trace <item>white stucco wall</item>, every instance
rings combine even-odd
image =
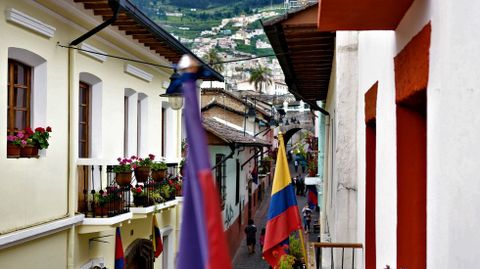
[[[477,248],[480,237],[478,230],[480,223],[480,213],[478,209],[480,202],[480,183],[478,174],[480,145],[478,141],[480,134],[479,108],[480,98],[480,77],[477,72],[480,68],[479,56],[480,34],[478,30],[480,22],[477,12],[480,8],[480,2],[460,0],[454,2],[448,1],[432,4],[426,3],[427,12],[432,12],[432,44],[430,52],[430,74],[427,95],[427,241],[427,268],[478,268],[478,253]]]
[[[327,233],[326,241],[329,237],[332,242],[355,242],[357,235],[357,160],[356,149],[357,145],[356,130],[356,113],[357,95],[355,90],[358,86],[357,61],[357,46],[358,34],[354,32],[337,32],[335,58],[326,105],[326,109],[330,114],[327,139],[326,152],[327,158],[325,167],[326,171],[325,177],[327,181],[325,196],[327,201],[326,210],[327,222],[323,231]]]
[[[478,264],[476,245],[480,239],[480,235],[477,231],[480,215],[475,206],[480,201],[478,197],[480,186],[477,177],[479,164],[477,156],[480,149],[480,145],[477,141],[480,134],[478,111],[480,80],[476,72],[479,68],[479,53],[480,33],[477,31],[480,21],[474,12],[480,8],[480,3],[465,1],[440,1],[416,0],[406,14],[395,32],[361,32],[359,38],[359,90],[357,128],[358,132],[358,175],[362,183],[359,187],[359,208],[364,208],[365,148],[364,102],[363,95],[375,81],[379,80],[377,102],[376,215],[377,268],[384,268],[386,264],[396,269],[396,137],[395,114],[395,92],[393,58],[430,20],[432,27],[430,55],[430,67],[427,97],[427,268],[475,268]],[[363,242],[364,226],[364,209],[359,211],[359,237]]]
[[[365,93],[378,80],[376,123],[377,129],[376,168],[376,242],[377,252],[377,264],[379,268],[387,264],[395,268],[396,262],[396,160],[395,101],[395,94],[393,64],[393,59],[395,36],[394,31],[378,31],[370,32],[366,31],[359,34],[359,74],[357,132],[359,195],[358,200],[359,206],[358,215],[358,238],[361,243],[365,244],[365,121]]]
[[[229,228],[237,219],[239,216],[240,210],[240,206],[242,206],[242,214],[247,211],[246,206],[248,202],[248,182],[250,179],[250,172],[253,168],[253,160],[246,164],[243,169],[240,169],[239,194],[239,203],[235,202],[236,194],[236,163],[238,158],[240,166],[249,158],[253,155],[253,147],[251,153],[249,147],[245,147],[244,151],[242,146],[240,149],[236,149],[234,155],[226,161],[226,195],[225,208],[222,212],[225,230]],[[209,148],[211,159],[211,166],[215,165],[215,155],[220,154],[229,155],[231,151],[228,146],[209,146]],[[253,183],[252,183],[252,194],[259,186]],[[215,176],[215,171],[213,171],[213,172]]]

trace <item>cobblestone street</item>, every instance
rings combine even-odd
[[[248,268],[263,269],[268,269],[269,265],[263,260],[260,248],[258,241],[260,234],[261,229],[265,227],[267,221],[267,217],[270,200],[271,186],[265,191],[265,198],[262,203],[260,207],[257,211],[255,216],[254,221],[258,231],[257,234],[257,242],[255,252],[255,254],[249,256],[247,250],[246,241],[243,239],[241,244],[234,257],[233,258],[233,265],[235,269],[244,269]],[[297,195],[297,202],[300,213],[302,208],[307,201],[306,195],[304,196]],[[310,232],[305,238],[305,240],[316,240],[317,234]],[[314,220],[318,220],[319,216],[318,212],[314,211],[312,217],[312,225]],[[292,164],[290,164],[291,176],[295,175]],[[300,173],[302,177],[306,175]]]

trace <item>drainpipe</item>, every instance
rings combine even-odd
[[[214,170],[220,166],[224,163],[229,159],[232,158],[235,152],[236,148],[237,148],[236,143],[231,143],[233,144],[229,144],[230,150],[231,148],[231,153],[222,159],[221,162],[220,162],[214,166],[211,170],[213,171]]]
[[[105,28],[114,22],[115,22],[118,16],[121,6],[120,2],[123,2],[123,0],[109,0],[108,3],[113,12],[113,16],[94,28],[88,32],[79,37],[70,43],[71,46],[75,46],[79,44],[87,39]]]
[[[68,50],[68,119],[67,117],[68,124],[67,135],[68,139],[67,152],[68,157],[67,162],[68,190],[68,216],[72,218],[75,214],[77,201],[77,193],[75,161],[75,127],[74,129],[75,115],[74,111],[75,103],[75,79],[75,73],[76,51],[70,48]],[[74,245],[75,241],[76,227],[72,226],[68,231],[67,256],[67,269],[73,269],[75,266],[75,251]]]
[[[324,122],[324,130],[323,134],[326,138],[322,140],[326,143],[322,147],[324,151],[323,164],[322,174],[320,175],[322,179],[322,204],[320,218],[320,239],[328,230],[326,229],[327,221],[326,211],[327,203],[327,194],[326,194],[328,186],[328,179],[332,172],[329,168],[328,161],[332,156],[329,155],[330,137],[330,115],[326,115],[325,117],[322,117]],[[320,149],[320,144],[319,147]]]

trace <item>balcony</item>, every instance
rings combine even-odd
[[[176,196],[181,196],[181,181],[179,177],[175,175],[177,170],[175,165],[169,165],[165,179],[159,182],[155,182],[150,177],[147,182],[138,183],[133,175],[131,185],[123,186],[119,186],[115,179],[115,173],[113,173],[113,165],[107,164],[98,164],[99,162],[94,163],[89,160],[80,160],[77,166],[78,180],[78,211],[84,214],[86,218],[114,218],[132,212],[131,207],[141,207],[145,208],[168,202],[174,200]]]

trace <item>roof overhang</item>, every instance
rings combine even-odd
[[[314,4],[288,14],[267,21],[263,23],[264,30],[276,54],[285,76],[285,81],[289,88],[289,91],[298,99],[302,99],[314,109],[320,109],[315,101],[326,100],[330,78],[335,46],[335,33],[318,31],[317,26],[318,4]]]
[[[233,128],[219,122],[212,118],[203,118],[202,124],[205,130],[218,138],[223,141],[227,144],[232,145],[234,144],[243,146],[258,147],[270,147],[271,143],[260,138],[252,136],[248,134],[244,134]]]
[[[209,75],[201,78],[205,80],[213,80],[224,81],[223,76],[195,55],[175,38],[138,9],[134,4],[127,0],[117,0],[120,6],[120,10],[117,19],[111,24],[125,33],[125,35],[130,36],[149,49],[164,57],[172,63],[177,63],[184,54],[188,54],[195,58],[201,65],[205,67]],[[72,0],[75,2],[83,4],[85,9],[92,10],[94,15],[102,17],[104,22],[113,16],[113,12],[107,0]]]
[[[403,17],[413,2],[413,0],[320,0],[318,8],[318,30],[323,31],[352,30],[395,30]]]

